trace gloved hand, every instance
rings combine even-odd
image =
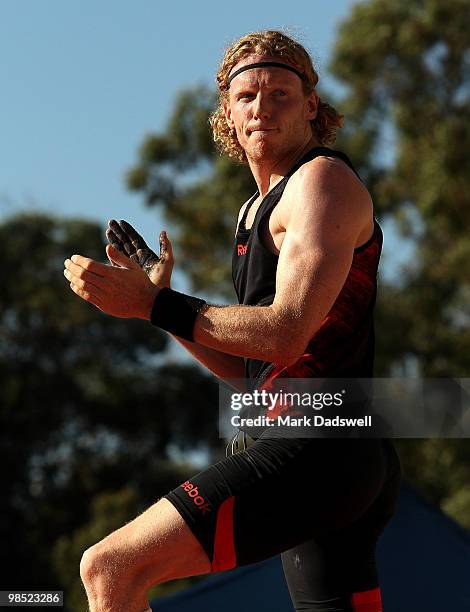
[[[174,261],[171,243],[165,231],[160,232],[159,240],[160,248],[160,254],[158,255],[151,249],[148,246],[143,238],[130,224],[123,220],[119,221],[114,220],[110,220],[106,232],[106,236],[109,242],[114,248],[128,256],[131,260],[138,264],[147,274],[152,283],[161,287],[170,287],[171,277]],[[114,266],[115,264],[111,259],[110,261]]]

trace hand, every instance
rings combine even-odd
[[[152,282],[160,287],[170,287],[171,278],[174,262],[171,242],[168,238],[166,232],[162,231],[159,238],[160,250],[159,257],[153,250],[149,248],[145,241],[136,231],[132,226],[125,221],[109,220],[106,235],[108,241],[114,248],[128,256],[131,260],[138,264],[146,273]]]
[[[115,317],[126,318],[134,317],[149,320],[154,302],[159,290],[151,281],[139,265],[124,254],[118,251],[111,245],[107,245],[106,252],[110,261],[118,267],[106,265],[80,255],[74,255],[64,262],[64,276],[69,280],[71,289],[83,299],[91,303],[104,312]]]

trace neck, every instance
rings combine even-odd
[[[290,170],[308,151],[317,146],[321,146],[317,139],[313,135],[308,140],[295,148],[286,152],[280,158],[264,159],[253,159],[248,156],[248,163],[254,178],[257,184],[259,194],[263,198],[267,192],[271,190]]]

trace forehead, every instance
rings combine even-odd
[[[230,85],[230,91],[234,91],[242,87],[251,86],[255,86],[261,83],[290,85],[302,87],[302,80],[294,73],[281,67],[263,66],[262,67],[252,68],[245,70],[234,78]],[[245,66],[260,62],[275,62],[288,64],[282,57],[276,56],[263,56],[253,55],[242,59],[231,69],[230,74],[232,74]]]

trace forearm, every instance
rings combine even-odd
[[[301,355],[307,343],[305,339],[305,325],[302,321],[300,305],[286,307],[275,303],[268,306],[212,306],[198,298],[163,288],[158,290],[148,318],[156,325],[179,337],[203,346],[232,356],[248,358],[283,365],[288,365],[296,361]]]
[[[245,364],[242,357],[231,355],[203,345],[183,339],[175,335],[171,336],[189,352],[192,356],[217,377],[223,380],[234,379],[245,379]]]
[[[295,339],[294,320],[289,326],[289,317],[272,306],[215,306],[209,305],[200,311],[196,319],[193,332],[195,342],[215,350],[233,355],[281,364],[295,362],[299,352]]]

